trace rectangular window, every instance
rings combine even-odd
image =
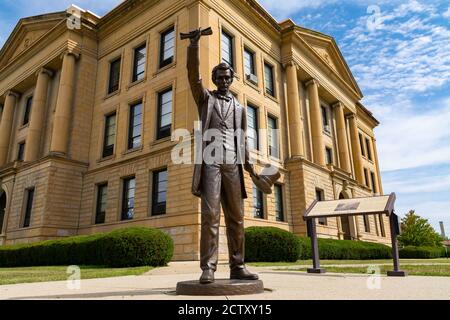
[[[369,160],[372,160],[372,154],[370,144],[370,140],[366,138],[366,140],[365,138],[366,144],[367,156]]]
[[[233,45],[233,37],[224,31],[222,31],[221,44],[221,48],[222,62],[226,63],[230,66],[232,67],[234,66],[233,55],[234,50]]]
[[[368,173],[368,169],[364,168],[365,186],[366,185],[368,187],[370,187],[369,177]]]
[[[320,189],[316,189],[316,200],[319,201],[324,201],[325,199],[324,191]],[[318,223],[321,225],[327,225],[327,218],[318,218]]]
[[[374,172],[372,172],[370,173],[372,185],[372,190],[375,194],[377,191],[375,179],[375,175]]]
[[[255,75],[255,62],[254,53],[249,50],[246,47],[244,50],[244,69],[247,80],[252,80],[247,77],[250,75]]]
[[[121,58],[118,58],[110,63],[110,70],[109,81],[108,94],[110,94],[118,90],[119,89],[120,73],[121,62]]]
[[[367,215],[363,215],[364,223],[365,232],[370,233],[370,225],[369,216]]]
[[[122,210],[122,214],[121,216],[122,220],[130,220],[134,218],[135,193],[136,181],[134,177],[132,177],[123,180],[123,193]]]
[[[279,149],[278,136],[277,123],[277,119],[274,118],[270,116],[268,118],[268,130],[269,150],[269,155],[276,158],[279,158]]]
[[[281,185],[276,184],[275,183],[274,188],[275,206],[276,220],[281,222],[285,221],[284,214],[283,198],[282,187]]]
[[[327,164],[333,164],[333,152],[331,148],[326,147],[326,158]]]
[[[34,96],[31,96],[26,99],[26,101],[24,111],[23,121],[22,125],[25,125],[29,123],[31,112],[33,97]]]
[[[114,151],[115,142],[116,134],[116,112],[105,117],[104,139],[103,153],[103,157],[107,157],[113,155]]]
[[[264,217],[263,198],[263,194],[253,183],[253,209],[254,217],[257,218],[263,219]]]
[[[95,224],[103,224],[105,221],[106,212],[107,198],[107,184],[102,184],[97,186],[97,196],[96,211]]]
[[[146,46],[145,44],[135,49],[134,50],[134,58],[133,71],[133,75],[132,82],[138,81],[144,78],[145,74],[146,58]]]
[[[172,88],[169,89],[158,94],[158,112],[157,135],[157,139],[160,139],[171,136],[172,111],[172,107],[173,95]]]
[[[26,190],[26,202],[24,219],[23,224],[23,228],[26,228],[30,226],[31,217],[33,205],[34,195],[35,189],[33,188]]]
[[[160,53],[160,68],[164,67],[172,63],[174,58],[175,46],[175,31],[174,27],[171,27],[171,28],[161,34]]]
[[[255,150],[259,150],[259,137],[258,130],[259,132],[258,119],[258,111],[256,107],[249,105],[247,107],[247,119],[248,125],[247,136],[249,149]]]
[[[166,213],[167,189],[168,176],[167,169],[165,169],[153,173],[153,180],[152,178],[153,183],[152,194],[152,215],[161,215]]]
[[[364,157],[365,155],[364,144],[363,144],[364,142],[362,134],[359,134],[359,139],[361,151],[361,153]]]
[[[321,108],[322,116],[323,130],[327,133],[331,133],[330,121],[329,120],[327,109],[326,107],[322,105]]]
[[[274,84],[273,67],[266,63],[264,63],[264,67],[265,85],[265,93],[273,97],[275,96],[274,88]]]
[[[23,142],[18,145],[18,151],[17,160],[19,161],[23,161],[24,159],[25,143],[26,142]]]
[[[128,149],[132,149],[137,148],[141,146],[142,132],[142,102],[138,103],[130,107],[129,123],[128,144]]]

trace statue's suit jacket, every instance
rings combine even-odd
[[[210,129],[210,125],[211,115],[214,108],[220,108],[219,102],[214,91],[206,90],[203,86],[199,71],[199,47],[191,44],[188,48],[188,54],[187,65],[191,90],[197,105],[198,111],[202,125],[202,135],[206,130]],[[235,140],[235,144],[240,176],[242,197],[247,199],[247,194],[245,189],[244,176],[244,164],[249,163],[249,153],[246,133],[247,131],[247,118],[246,109],[232,96],[232,104],[234,107],[234,130],[240,130],[241,134],[236,135]],[[192,192],[196,197],[201,197],[202,171],[203,162],[195,164],[192,186]],[[202,155],[207,142],[202,140]]]

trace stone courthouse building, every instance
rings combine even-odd
[[[333,37],[295,25],[290,19],[278,24],[255,0],[127,0],[102,17],[72,6],[69,12],[52,13],[21,19],[0,52],[0,244],[14,244],[82,234],[91,234],[131,226],[159,227],[175,239],[175,260],[199,260],[200,221],[200,199],[191,194],[193,165],[172,163],[171,152],[177,141],[172,141],[171,135],[177,128],[193,131],[198,115],[188,82],[186,65],[188,40],[181,41],[178,33],[211,26],[214,34],[200,40],[201,70],[205,86],[213,90],[211,71],[221,60],[230,63],[237,72],[232,91],[247,108],[249,128],[268,129],[269,135],[249,135],[250,151],[261,159],[257,171],[267,162],[279,167],[282,176],[269,196],[256,190],[249,175],[245,179],[249,197],[245,202],[246,226],[273,226],[306,236],[306,228],[302,215],[314,199],[325,200],[381,195],[382,189],[374,129],[379,123],[360,102],[363,96]],[[389,243],[388,218],[376,215],[367,217],[333,218],[318,221],[318,232],[323,237]],[[226,258],[225,230],[221,227],[221,257]]]

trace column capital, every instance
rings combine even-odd
[[[356,113],[349,113],[351,114],[347,114],[346,117],[346,118],[351,119],[355,118],[356,120],[357,118]]]
[[[74,56],[76,60],[78,60],[80,56],[80,53],[78,52],[76,52],[72,49],[67,49],[63,51],[60,56],[60,59],[62,59],[66,56],[70,56],[68,55]]]
[[[19,98],[21,94],[16,91],[12,90],[7,90],[4,95],[5,95],[5,97],[9,96],[10,95],[14,96],[15,98]]]
[[[293,60],[291,60],[283,64],[283,68],[286,69],[289,67],[293,67],[292,66],[296,68],[297,69],[299,69],[299,64]]]
[[[320,87],[320,84],[318,80],[314,78],[313,78],[309,80],[305,83],[306,88],[307,87],[308,87],[313,84],[317,86],[318,87]]]
[[[333,108],[335,108],[342,107],[343,109],[344,105],[341,101],[338,101],[334,103],[330,106]]]
[[[53,71],[44,67],[42,67],[36,71],[36,76],[37,76],[42,73],[45,74],[47,74],[50,78],[53,77],[54,73]]]

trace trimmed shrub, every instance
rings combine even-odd
[[[251,262],[277,262],[282,261],[291,262],[295,262],[301,254],[301,246],[299,238],[290,232],[274,227],[250,227],[245,230],[245,251],[246,261]]]
[[[320,259],[339,260],[357,260],[380,259],[388,259],[392,258],[392,252],[390,247],[383,244],[359,241],[343,240],[327,239],[319,238],[318,241]],[[302,260],[311,259],[311,242],[310,238],[304,237],[299,237],[301,242],[301,254],[298,259]]]
[[[399,250],[399,254],[400,258],[406,258],[427,259],[432,259],[436,258],[445,257],[445,249],[440,247],[421,247],[411,246],[407,246]]]
[[[156,266],[166,265],[171,259],[173,255],[173,241],[171,237],[160,230],[142,227],[115,230],[111,232],[85,236],[70,237],[59,240],[51,240],[29,244],[23,244],[0,247],[0,267],[64,265],[99,265],[111,267]]]

